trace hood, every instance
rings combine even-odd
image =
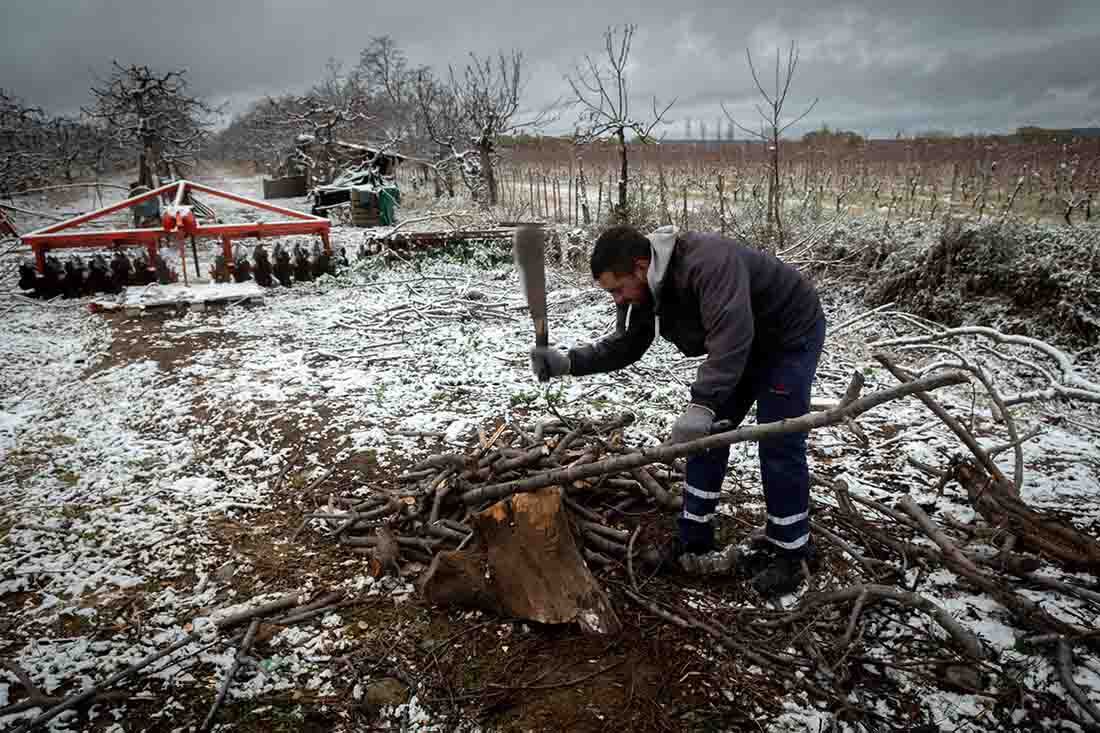
[[[678,235],[678,229],[673,225],[666,225],[649,234],[648,238],[651,246],[651,261],[647,273],[647,283],[656,305],[659,305],[661,287],[669,266]]]

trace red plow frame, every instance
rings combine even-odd
[[[40,274],[45,272],[47,252],[52,249],[75,248],[100,248],[120,246],[143,246],[148,249],[150,263],[154,258],[161,240],[178,239],[182,251],[184,238],[212,237],[221,239],[227,269],[233,271],[232,243],[234,239],[257,238],[295,234],[317,234],[321,238],[326,254],[332,254],[329,236],[331,224],[328,219],[278,206],[186,180],[180,180],[117,203],[23,235],[20,239],[34,250],[37,270]],[[234,224],[198,224],[190,207],[185,204],[189,190],[286,216],[288,220]],[[162,207],[161,227],[102,230],[69,231],[76,227],[168,193],[174,189],[176,193],[172,204]],[[186,278],[186,263],[184,258],[184,274]]]

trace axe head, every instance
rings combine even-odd
[[[521,284],[535,326],[536,346],[548,346],[545,267],[544,257],[545,235],[542,227],[532,226],[521,226],[514,234],[513,253]]]

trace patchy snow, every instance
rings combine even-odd
[[[146,307],[162,305],[189,304],[253,298],[262,298],[267,291],[252,280],[240,283],[199,283],[188,285],[177,283],[164,285],[154,284],[146,286],[126,287],[117,300],[96,300],[106,305],[114,305],[124,307]]]
[[[197,629],[212,629],[212,613],[256,601],[239,597],[226,578],[255,570],[233,558],[233,547],[210,529],[210,521],[269,505],[288,453],[287,436],[305,424],[307,481],[325,473],[316,445],[324,442],[334,462],[369,455],[378,466],[397,468],[422,455],[422,442],[394,431],[442,433],[446,444],[465,445],[490,421],[545,411],[549,401],[564,412],[635,415],[628,437],[637,442],[660,442],[685,401],[698,359],[683,359],[661,340],[629,371],[539,385],[529,372],[527,354],[533,335],[515,275],[506,263],[433,260],[387,268],[374,261],[343,278],[263,291],[252,283],[148,289],[127,293],[128,305],[228,300],[224,307],[173,315],[154,336],[137,319],[108,322],[77,304],[20,306],[7,314],[0,344],[0,500],[5,508],[0,566],[0,619],[9,624],[0,655],[17,661],[46,693],[92,684],[118,668]],[[957,440],[913,398],[859,419],[872,444],[865,449],[841,426],[811,436],[812,469],[846,481],[854,494],[887,500],[910,494],[937,514],[968,521],[974,512],[954,486],[941,495],[907,457],[940,467],[961,450]],[[1046,508],[1068,510],[1084,523],[1100,520],[1100,463],[1096,405],[1064,404],[1014,408],[1021,433],[1041,424],[1043,434],[1025,444],[1025,500]],[[333,695],[333,659],[355,645],[339,614],[281,631],[270,642],[274,650],[230,688],[233,700],[293,689]],[[1015,650],[1019,631],[989,598],[960,591],[952,573],[923,576],[921,591],[1000,652],[1002,665],[1019,667],[1022,682],[1037,690],[1058,684],[1048,657]],[[864,371],[868,391],[895,383],[871,358],[869,342],[907,332],[913,324],[883,315],[829,339],[814,396],[832,400],[842,395],[853,369]],[[614,324],[610,301],[574,272],[549,269],[551,339],[564,346],[600,337]],[[229,670],[232,649],[187,646],[130,686],[163,702],[161,716],[171,718],[181,696]],[[987,714],[985,698],[943,691],[918,677],[891,670],[898,683],[919,693],[939,724],[950,729]],[[970,418],[987,446],[1006,440],[985,398],[965,386],[938,393],[954,414]],[[833,717],[790,694],[767,731],[827,729]],[[760,493],[755,447],[734,445],[726,487]],[[349,567],[345,588],[399,601],[412,595],[412,585],[369,578]],[[134,344],[145,338],[152,352],[180,352],[167,367],[154,359],[104,363],[111,341]],[[434,730],[429,712],[417,696],[387,714],[396,729]],[[1029,590],[1048,611],[1075,623],[1097,616],[1088,604]],[[1095,700],[1100,696],[1095,654],[1078,650],[1077,680]],[[830,321],[840,323],[862,311],[843,297],[826,297]],[[996,377],[1006,390],[1024,390],[1029,378],[1005,368]],[[713,595],[686,593],[684,603],[705,613],[715,607]],[[944,634],[932,620],[913,614],[906,624],[928,634]],[[0,672],[0,707],[11,699],[15,677]],[[126,709],[121,703],[94,707],[99,723]],[[333,241],[351,246],[358,234],[337,227]],[[233,301],[263,295],[263,307],[245,307]],[[53,729],[72,729],[76,718],[57,718]],[[1006,473],[1013,469],[1010,450],[998,458]],[[959,347],[976,360],[986,357],[975,347]],[[1043,567],[1043,574],[1065,578],[1056,568]],[[274,551],[287,537],[268,537]]]

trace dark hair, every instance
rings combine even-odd
[[[633,272],[636,258],[650,259],[652,255],[650,243],[647,237],[631,226],[621,225],[609,228],[602,233],[595,243],[590,263],[593,278],[598,279],[603,272],[610,272],[616,274],[628,274]]]

